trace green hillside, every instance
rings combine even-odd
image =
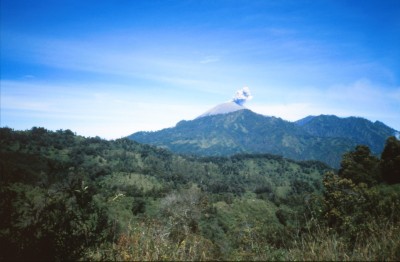
[[[400,203],[399,186],[400,142],[393,137],[388,140],[381,160],[371,155],[367,147],[359,147],[345,155],[338,177],[324,163],[313,161],[299,162],[268,154],[248,155],[244,154],[227,157],[194,157],[175,155],[166,150],[136,143],[127,139],[108,141],[96,137],[88,138],[78,136],[69,130],[49,131],[43,128],[33,128],[27,131],[17,131],[7,128],[0,128],[0,209],[2,221],[0,229],[1,260],[140,260],[322,260],[395,260],[400,258],[399,210]],[[332,250],[332,244],[338,245]]]
[[[345,138],[350,139],[357,144],[361,144],[368,145],[374,154],[379,154],[383,151],[384,144],[387,138],[394,135],[397,131],[378,121],[374,122],[358,117],[352,117],[342,118],[332,115],[321,115],[316,117],[306,118],[295,122],[298,124],[305,130],[312,135],[320,137],[341,138]]]

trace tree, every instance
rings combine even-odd
[[[396,138],[392,136],[387,139],[385,147],[381,155],[381,165],[382,177],[384,181],[390,184],[400,183],[400,141],[396,139]]]
[[[193,233],[198,233],[198,224],[202,214],[207,205],[208,201],[206,197],[196,185],[192,185],[189,189],[185,189],[178,193],[176,192],[171,193],[161,200],[161,212],[167,220],[168,227],[170,228],[170,232],[169,236],[175,240],[181,242],[184,238]]]
[[[339,176],[343,178],[351,179],[354,184],[364,183],[370,186],[377,183],[381,181],[380,166],[379,167],[380,162],[378,158],[372,155],[370,149],[366,146],[360,145],[355,148],[355,151],[345,153],[341,162],[341,167],[339,171]]]
[[[132,204],[132,206],[131,210],[133,215],[136,215],[140,213],[144,213],[146,208],[146,203],[144,199],[140,197],[136,198],[135,198]]]
[[[329,227],[339,232],[344,236],[348,237],[350,241],[354,241],[360,233],[366,233],[370,232],[369,224],[378,221],[385,213],[386,206],[383,208],[382,197],[378,192],[375,187],[369,187],[364,183],[356,184],[350,179],[340,177],[332,172],[328,172],[325,176],[323,182],[325,188],[323,204],[323,213]]]

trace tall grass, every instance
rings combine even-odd
[[[100,247],[87,253],[85,259],[90,260],[104,260],[127,261],[197,261],[214,260],[215,256],[213,253],[214,249],[214,245],[208,240],[197,234],[187,234],[178,240],[171,237],[168,228],[154,221],[144,223],[144,222],[133,227],[125,234],[121,235],[116,243],[112,245]]]
[[[373,223],[369,225],[368,235],[366,231],[355,237],[355,242],[350,242],[348,236],[339,235],[328,228],[317,227],[314,231],[304,235],[297,240],[293,248],[287,250],[286,257],[287,260],[314,261],[400,261],[400,224],[385,223]]]
[[[253,243],[246,248],[235,249],[229,254],[222,256],[217,252],[216,247],[212,242],[200,235],[191,233],[186,235],[181,239],[173,239],[168,232],[168,228],[154,221],[138,224],[129,230],[126,234],[122,234],[116,243],[106,245],[90,251],[86,255],[85,260],[144,261],[205,261],[209,260],[264,261],[276,260],[289,261],[400,261],[400,224],[386,223],[374,223],[369,225],[369,234],[363,233],[355,237],[355,241],[351,242],[347,236],[340,235],[327,227],[317,226],[311,231],[287,240],[287,247],[276,248],[272,246],[263,239],[253,239]]]

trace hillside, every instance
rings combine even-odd
[[[1,147],[2,183],[12,183],[21,179],[29,183],[40,184],[43,179],[48,183],[62,181],[77,170],[82,170],[91,180],[118,173],[133,173],[147,176],[159,180],[165,186],[171,183],[175,186],[190,183],[196,183],[203,191],[220,193],[227,192],[238,194],[248,191],[253,191],[258,187],[270,186],[275,187],[279,184],[286,191],[290,190],[292,179],[298,179],[313,180],[315,185],[321,182],[322,174],[331,169],[322,163],[314,161],[298,162],[278,156],[268,154],[248,155],[244,154],[227,157],[208,157],[202,158],[176,155],[166,150],[144,145],[125,139],[109,141],[98,138],[87,138],[74,135],[70,130],[53,132],[40,128],[34,128],[28,131],[12,131],[6,128],[1,128]]]
[[[88,138],[76,135],[70,130],[51,131],[35,127],[26,131],[17,131],[7,128],[0,128],[0,213],[2,220],[0,228],[1,260],[115,260],[120,261],[169,260],[286,260],[398,260],[399,240],[399,168],[400,142],[393,137],[388,139],[381,159],[372,156],[367,147],[360,147],[344,156],[346,160],[336,176],[327,165],[315,161],[299,162],[268,154],[202,158],[176,155],[165,150],[123,139],[108,141],[96,137]]]
[[[291,194],[302,192],[317,192],[321,190],[323,174],[330,169],[322,163],[314,162],[297,162],[272,155],[240,155],[227,158],[194,158],[175,155],[165,150],[141,144],[125,139],[110,141],[103,140],[97,137],[89,138],[74,135],[70,130],[52,132],[42,128],[33,128],[28,131],[16,131],[6,128],[0,128],[1,203],[0,208],[3,221],[0,231],[1,246],[10,252],[0,254],[0,259],[9,258],[76,259],[84,255],[88,248],[94,248],[101,244],[116,241],[115,235],[123,233],[130,223],[138,219],[137,215],[142,214],[153,218],[169,195],[192,188],[195,192],[207,195],[210,203],[205,206],[214,210],[208,216],[214,216],[213,220],[199,215],[196,219],[197,227],[203,227],[198,233],[205,236],[210,233],[210,223],[214,223],[218,212],[212,208],[212,203],[223,200],[229,203],[241,199],[248,194],[266,200],[257,200],[259,211],[271,213],[260,217],[261,221],[265,219],[279,227],[279,222],[274,212],[279,209],[274,203],[284,203]],[[42,247],[53,251],[49,253],[42,253]],[[221,237],[227,238],[227,233],[220,231]],[[240,202],[243,206],[248,201],[246,197]],[[241,212],[222,208],[227,212]]]
[[[149,144],[168,149],[176,153],[193,154],[204,156],[226,156],[239,153],[267,153],[281,155],[288,158],[299,160],[316,160],[324,162],[334,167],[339,167],[340,160],[342,154],[351,150],[358,144],[364,144],[371,147],[374,154],[381,154],[384,142],[389,136],[394,134],[395,130],[388,127],[381,123],[373,123],[367,120],[359,118],[317,117],[312,117],[293,123],[274,117],[269,117],[257,114],[246,109],[226,114],[221,114],[203,117],[190,121],[181,121],[173,128],[169,128],[154,132],[139,132],[131,135],[127,138],[143,143]]]
[[[353,141],[357,144],[361,144],[368,145],[374,154],[379,154],[382,152],[384,144],[387,138],[396,134],[396,130],[387,126],[383,123],[378,121],[374,122],[358,117],[352,117],[342,118],[332,115],[319,115],[321,116],[307,117],[295,122],[310,134],[318,137],[341,138],[351,139]]]

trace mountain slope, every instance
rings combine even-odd
[[[212,108],[204,113],[197,118],[199,118],[207,116],[222,114],[225,114],[233,112],[240,110],[246,109],[245,107],[236,103],[232,101],[230,102],[228,102],[220,104]]]
[[[322,115],[318,116],[310,116],[295,122],[311,135],[320,137],[341,138],[345,138],[350,139],[356,143],[368,145],[373,153],[378,154],[382,153],[386,138],[397,134],[396,130],[387,126],[381,122],[377,121],[374,123],[366,119],[358,117],[352,117],[342,118],[332,115]]]
[[[170,128],[155,132],[139,132],[131,135],[127,138],[143,143],[150,144],[169,149],[178,153],[192,154],[214,156],[230,155],[240,153],[267,153],[283,155],[285,157],[300,160],[320,160],[332,166],[338,166],[343,153],[352,149],[356,144],[352,139],[332,137],[317,137],[309,133],[299,125],[274,117],[268,117],[257,114],[249,110],[245,109],[226,114],[220,114],[203,117],[190,121],[181,121],[174,128]]]

